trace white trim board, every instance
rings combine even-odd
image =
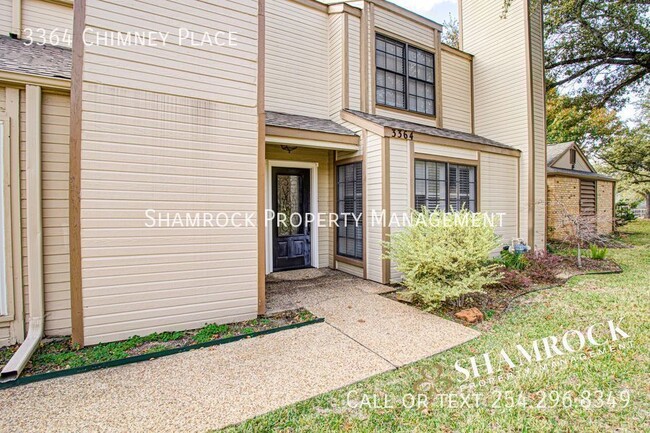
[[[267,160],[266,168],[265,203],[265,209],[268,210],[272,208],[272,167],[302,168],[310,169],[310,199],[311,207],[310,212],[316,215],[318,214],[318,163],[296,161],[284,160]],[[267,275],[273,272],[273,264],[272,231],[270,227],[266,227],[266,238],[265,242],[266,246],[266,273]],[[311,263],[313,268],[319,268],[318,256],[318,229],[311,229]],[[266,224],[266,213],[262,218],[262,223]]]

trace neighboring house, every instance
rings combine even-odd
[[[400,227],[373,224],[371,213],[405,213],[415,207],[471,210],[503,214],[503,225],[497,229],[505,244],[519,238],[540,249],[545,245],[545,150],[541,2],[514,0],[503,20],[501,1],[463,0],[461,4],[462,52],[441,43],[441,25],[383,0],[328,5],[310,0],[225,1],[179,2],[171,1],[81,0],[71,1],[0,0],[0,116],[3,128],[5,266],[0,344],[23,342],[27,332],[38,337],[43,323],[45,336],[70,335],[78,344],[93,344],[159,331],[195,328],[209,322],[231,322],[253,318],[265,309],[265,274],[302,267],[330,267],[385,284],[400,277],[383,255],[382,243]],[[287,230],[278,224],[235,227],[146,227],[148,213],[253,212],[262,217],[267,209],[325,213],[364,212],[359,226]],[[170,31],[167,45],[115,46],[95,39],[98,32]],[[235,32],[237,45],[192,45],[175,36],[181,26],[198,33]],[[72,49],[23,44],[30,28],[72,33]]]
[[[549,145],[547,151],[547,198],[548,238],[558,240],[563,240],[571,230],[569,222],[572,216],[584,216],[584,223],[595,223],[599,234],[607,235],[613,231],[615,222],[614,217],[615,193],[616,183],[615,179],[597,172],[579,147],[573,142]]]

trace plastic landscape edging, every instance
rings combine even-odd
[[[69,376],[92,371],[146,361],[207,347],[216,346],[259,336],[267,335],[287,330],[299,328],[310,325],[324,322],[324,318],[318,318],[311,320],[246,334],[239,335],[186,346],[145,354],[93,364],[61,370],[54,371],[28,376],[20,377],[12,381],[0,383],[0,390],[51,379]]]

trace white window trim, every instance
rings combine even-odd
[[[305,168],[310,170],[310,181],[311,185],[310,190],[311,214],[318,215],[318,163],[305,162],[285,160],[267,160],[266,177],[265,186],[266,204],[265,209],[268,210],[272,209],[272,167]],[[266,273],[267,275],[273,272],[273,264],[272,231],[270,226],[266,226],[265,250],[266,248]],[[311,263],[313,268],[319,268],[318,256],[318,227],[311,231]],[[266,211],[264,215],[258,217],[259,221],[258,224],[266,224]]]

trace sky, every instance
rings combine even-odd
[[[433,20],[441,24],[445,21],[449,21],[450,12],[455,19],[458,15],[458,9],[457,0],[388,0],[393,3],[397,4],[410,10]]]
[[[450,13],[456,20],[458,17],[458,5],[457,0],[388,0],[391,2],[397,4],[423,16],[431,19],[441,24],[445,21],[449,21]],[[619,117],[624,121],[628,122],[633,121],[637,113],[635,101],[632,101],[619,111]]]

